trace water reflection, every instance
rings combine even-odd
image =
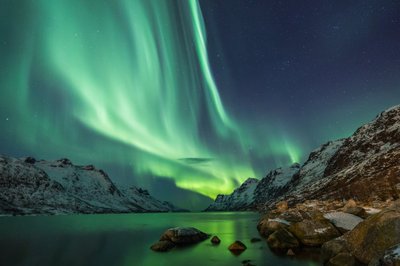
[[[6,217],[0,217],[0,265],[78,265],[128,265],[192,265],[242,265],[242,260],[248,260],[257,265],[318,265],[318,263],[308,258],[301,260],[285,257],[279,257],[270,252],[264,241],[251,243],[250,239],[259,235],[255,227],[259,217],[257,213],[168,213],[164,214],[77,215],[66,216]],[[167,228],[176,226],[192,226],[210,234],[217,235],[221,240],[221,244],[217,246],[212,245],[209,240],[196,245],[184,248],[177,248],[165,253],[152,252],[149,248]],[[236,240],[240,240],[249,248],[239,256],[232,255],[226,247]]]

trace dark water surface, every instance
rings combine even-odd
[[[260,215],[256,213],[226,213],[173,213],[82,215],[52,216],[0,217],[0,265],[38,265],[42,266],[83,265],[122,265],[126,266],[145,265],[188,265],[192,266],[201,265],[242,265],[242,261],[249,259],[256,265],[318,265],[319,263],[310,259],[298,259],[275,256],[268,248],[265,242],[250,243],[250,239],[258,236],[256,225]],[[193,226],[207,233],[218,235],[222,241],[219,246],[212,246],[209,240],[200,243],[189,247],[174,249],[166,253],[156,253],[149,249],[152,243],[156,242],[164,231],[168,228],[177,226]],[[239,256],[235,256],[226,249],[235,240],[241,240],[249,248]]]

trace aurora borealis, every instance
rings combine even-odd
[[[369,1],[357,1],[347,6],[340,3],[327,5],[313,0],[312,9],[275,1],[202,1],[125,0],[109,1],[26,0],[22,1],[0,0],[0,129],[1,153],[17,156],[32,155],[39,158],[53,159],[67,157],[78,164],[94,164],[106,170],[118,182],[142,186],[166,197],[170,183],[179,188],[213,198],[219,193],[229,193],[247,177],[262,177],[268,169],[303,161],[310,151],[325,141],[346,136],[377,113],[400,100],[399,38],[399,4],[389,2],[385,5]],[[188,193],[185,205],[191,207],[196,204]],[[177,194],[166,199],[176,201],[181,197]]]

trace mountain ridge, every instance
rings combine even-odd
[[[293,165],[289,167],[272,170],[263,178],[259,181],[253,195],[254,201],[248,204],[245,209],[237,210],[263,210],[268,209],[280,201],[285,200],[290,204],[295,204],[305,200],[318,199],[322,200],[331,199],[346,199],[353,198],[364,201],[395,199],[400,198],[400,105],[396,105],[382,112],[372,121],[361,126],[349,137],[325,143],[310,153],[308,158],[304,164],[295,169]],[[235,203],[231,202],[229,206],[219,206],[219,210],[228,211]],[[280,179],[279,184],[273,183],[276,179]],[[281,174],[285,172],[289,174]]]
[[[117,213],[185,211],[167,202],[163,202],[152,197],[147,190],[135,187],[117,187],[104,171],[96,168],[92,165],[80,166],[72,164],[70,160],[65,158],[53,161],[39,160],[29,157],[19,159],[11,157],[0,155],[0,213],[17,215],[34,214],[60,214],[83,213]]]

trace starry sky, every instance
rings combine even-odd
[[[0,0],[0,153],[20,157],[29,155],[45,159],[69,158],[76,164],[93,164],[107,171],[115,182],[121,185],[136,185],[147,188],[157,197],[190,209],[202,209],[219,193],[229,193],[248,177],[262,178],[268,170],[306,160],[310,151],[327,141],[349,136],[358,127],[400,100],[400,1],[309,1],[203,0],[171,1],[149,0],[90,1]]]

